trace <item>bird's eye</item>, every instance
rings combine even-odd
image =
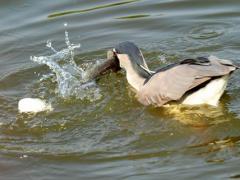
[[[113,47],[113,52],[116,54],[120,54],[118,50],[114,48]]]

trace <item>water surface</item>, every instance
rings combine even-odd
[[[239,167],[240,163],[240,84],[239,71],[233,74],[226,91],[218,108],[206,107],[188,108],[184,107],[173,109],[171,112],[162,108],[144,107],[137,102],[131,89],[127,83],[123,72],[108,74],[96,82],[101,96],[97,98],[88,97],[84,99],[72,98],[65,99],[59,96],[54,75],[47,67],[30,61],[30,56],[47,56],[53,52],[45,46],[47,41],[51,40],[55,49],[59,50],[66,47],[64,33],[67,28],[71,42],[76,44],[81,43],[81,48],[75,51],[75,60],[79,66],[83,64],[90,64],[106,57],[106,50],[123,41],[129,40],[135,42],[142,50],[151,69],[188,57],[213,55],[239,62],[240,38],[240,0],[214,0],[210,1],[204,0],[137,0],[69,1],[65,0],[57,1],[36,1],[26,0],[20,1],[2,0],[0,8],[1,19],[0,24],[0,154],[0,177],[5,180],[20,179],[57,179],[61,180],[70,179],[218,179],[233,179],[240,176]],[[49,100],[54,108],[53,112],[45,112],[32,116],[19,114],[17,110],[17,101],[25,97],[38,97]],[[66,28],[63,23],[69,23]]]

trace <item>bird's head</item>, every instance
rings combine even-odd
[[[125,42],[118,44],[112,51],[115,57],[116,57],[115,59],[119,62],[119,66],[126,71],[127,71],[131,68],[132,69],[138,74],[142,77],[147,78],[153,74],[154,72],[149,70],[141,51],[140,50],[134,43],[130,42]]]

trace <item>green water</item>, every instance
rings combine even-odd
[[[65,48],[64,32],[67,28],[72,43],[81,43],[81,48],[76,51],[75,59],[78,64],[89,63],[106,57],[106,50],[123,41],[129,40],[135,42],[142,50],[151,69],[188,57],[213,55],[239,62],[240,38],[240,0],[210,0],[138,0],[120,1],[106,0],[100,1],[92,0],[70,1],[66,0],[56,1],[39,1],[25,0],[21,1],[2,0],[0,8],[0,75],[0,180],[42,180],[57,179],[61,180],[90,179],[229,179],[239,178],[240,174],[240,85],[239,70],[232,75],[225,93],[218,108],[214,108],[206,106],[190,108],[182,107],[170,110],[161,108],[145,107],[138,103],[126,81],[124,72],[114,73],[106,75],[97,81],[101,96],[100,100],[88,99],[82,100],[73,98],[65,100],[60,97],[56,91],[57,83],[50,78],[42,78],[50,76],[51,72],[46,66],[42,66],[30,61],[30,56],[48,55],[52,53],[45,45],[48,40],[52,40],[53,46],[58,50]],[[17,104],[20,99],[26,97],[40,97],[51,101],[54,110],[50,112],[45,112],[32,116],[19,114],[17,110]],[[63,23],[68,23],[68,27],[64,27]]]

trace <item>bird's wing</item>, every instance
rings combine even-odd
[[[236,67],[223,64],[216,60],[211,60],[201,65],[198,63],[188,60],[183,63],[181,63],[165,71],[161,71],[153,75],[139,91],[137,94],[137,97],[140,102],[145,105],[151,105],[161,106],[166,103],[170,101],[179,100],[186,92],[199,85],[211,79],[211,78],[225,75],[236,69]]]
[[[240,64],[235,62],[233,62],[230,60],[224,59],[220,59],[215,56],[211,56],[213,55],[209,56],[208,60],[209,59],[212,61],[218,61],[222,64],[228,66],[234,66],[234,67],[239,69],[240,68]]]

